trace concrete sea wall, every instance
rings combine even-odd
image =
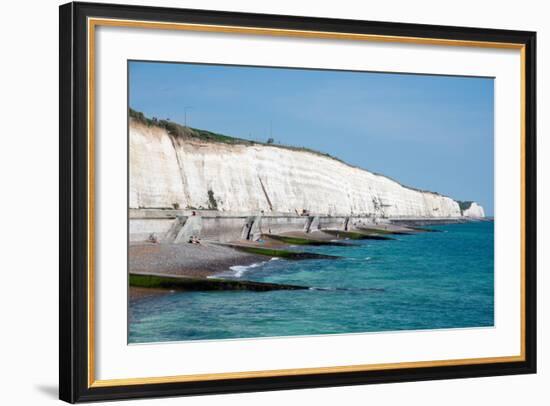
[[[254,216],[227,214],[221,215],[213,211],[196,211],[194,216],[193,211],[177,210],[139,210],[131,209],[130,214],[130,226],[129,230],[131,242],[146,241],[164,242],[171,243],[187,242],[192,235],[205,240],[228,242],[243,239],[257,239],[263,234],[279,234],[294,231],[302,231],[309,232],[321,229],[337,229],[344,230],[354,226],[370,222],[369,218],[354,218],[342,216],[328,217],[323,216],[273,215],[262,215]]]

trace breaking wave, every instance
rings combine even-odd
[[[229,267],[229,270],[216,274],[208,276],[207,278],[240,278],[246,273],[267,263],[269,261],[260,261],[262,262],[255,263],[248,265],[236,265]],[[280,258],[274,257],[269,260],[272,261],[280,260]]]

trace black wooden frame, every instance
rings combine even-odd
[[[536,93],[536,33],[532,32],[364,21],[163,8],[85,3],[69,3],[60,7],[60,227],[60,275],[59,279],[60,353],[60,399],[71,402],[132,398],[257,391],[456,378],[536,373]],[[87,207],[88,203],[87,182],[87,59],[86,47],[87,35],[86,21],[88,17],[116,18],[155,21],[305,30],[493,42],[525,44],[525,154],[525,286],[525,361],[470,365],[409,368],[361,372],[353,372],[189,382],[102,387],[88,387],[87,264]]]

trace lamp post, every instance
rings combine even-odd
[[[194,108],[191,106],[184,106],[184,126],[187,127],[187,112],[188,110],[192,110]]]

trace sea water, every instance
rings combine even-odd
[[[328,334],[494,326],[494,249],[493,222],[471,222],[430,227],[438,231],[394,236],[395,240],[372,240],[350,241],[350,246],[293,247],[295,249],[339,256],[338,260],[270,260],[247,267],[234,267],[223,272],[220,277],[308,286],[308,290],[257,292],[245,291],[177,292],[133,300],[129,306],[129,342],[133,343]]]

